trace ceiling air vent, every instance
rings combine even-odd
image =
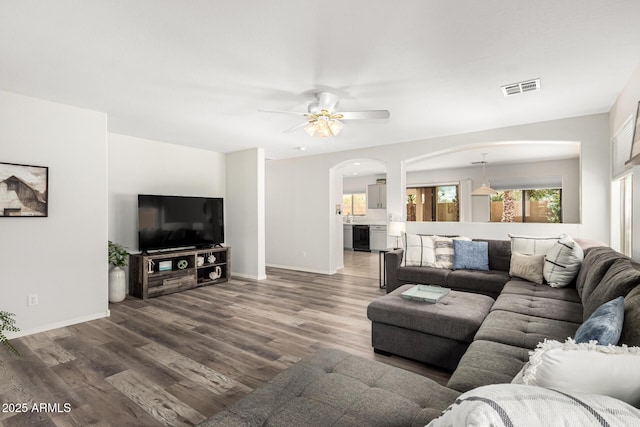
[[[505,97],[507,97],[525,92],[536,91],[540,91],[540,79],[535,79],[526,81],[507,85],[501,87],[503,93]]]

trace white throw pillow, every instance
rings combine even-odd
[[[545,255],[552,246],[565,235],[550,237],[542,237],[508,234],[511,240],[511,251],[527,255]]]
[[[543,273],[544,278],[550,286],[558,288],[568,286],[578,273],[584,257],[582,249],[570,236],[565,235],[556,243],[550,248],[545,257]]]
[[[516,426],[538,427],[559,426],[637,426],[640,422],[640,410],[623,402],[607,396],[583,393],[566,393],[534,386],[511,384],[494,384],[473,389],[459,396],[441,415],[430,422],[427,427],[489,426],[497,427]]]
[[[544,255],[527,255],[516,252],[512,252],[509,275],[513,277],[519,277],[534,283],[543,284],[543,279]]]
[[[432,236],[427,236],[411,234],[407,234],[403,232],[402,235],[402,241],[404,249],[404,254],[402,262],[402,267],[411,266],[434,266],[436,261],[434,245],[434,240]]]
[[[579,392],[600,394],[616,398],[635,406],[640,405],[640,347],[614,346],[599,346],[594,342],[576,344],[574,340],[570,338],[564,343],[550,340],[538,344],[537,349],[530,353],[530,362],[525,366],[522,380],[524,384],[541,386],[569,393]]]

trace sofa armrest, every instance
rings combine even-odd
[[[398,270],[401,264],[403,256],[404,250],[402,249],[396,249],[385,254],[386,284],[386,291],[388,294],[403,284],[398,279]]]

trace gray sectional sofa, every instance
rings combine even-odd
[[[468,276],[479,272],[470,272],[458,281],[456,271],[438,275],[446,281],[440,284],[486,294],[496,292],[496,299],[454,371],[446,387],[420,376],[336,350],[324,350],[309,356],[281,373],[271,381],[207,421],[202,425],[218,426],[319,425],[347,426],[356,425],[383,426],[424,425],[437,416],[463,392],[485,385],[511,382],[528,359],[530,350],[546,338],[562,341],[574,335],[577,328],[600,305],[619,296],[624,296],[624,323],[620,344],[640,347],[640,265],[608,247],[585,248],[585,257],[573,287],[557,288],[506,277],[501,287],[494,281],[490,292],[485,292],[483,279],[471,280]],[[410,269],[389,281],[391,289],[402,281],[415,279],[419,272]],[[494,276],[503,278],[509,267],[496,265],[496,257]],[[506,256],[506,244],[489,243],[497,253]]]
[[[423,266],[402,266],[403,249],[397,249],[385,254],[386,282],[386,288],[388,293],[405,284],[424,284],[444,286],[456,290],[484,294],[495,299],[499,296],[504,286],[511,278],[509,274],[511,254],[511,243],[507,240],[494,240],[474,239],[474,241],[484,241],[488,243],[489,271],[465,270],[453,270],[449,269]]]

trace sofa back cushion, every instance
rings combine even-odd
[[[510,240],[498,240],[476,239],[472,239],[475,241],[484,241],[488,243],[488,247],[489,269],[509,272],[510,268],[511,252],[511,244]]]
[[[621,336],[619,341],[619,345],[624,344],[631,346],[640,346],[640,286],[637,286],[626,295],[624,302],[624,321]]]
[[[582,299],[584,308],[583,315],[583,320],[588,319],[595,310],[603,304],[620,296],[626,297],[631,290],[640,284],[640,264],[636,263],[625,257],[622,256],[611,265],[600,282],[586,298],[584,292]]]
[[[576,279],[576,287],[579,295],[584,302],[598,285],[608,270],[615,261],[621,258],[628,258],[609,247],[594,247],[585,250],[583,262]]]

